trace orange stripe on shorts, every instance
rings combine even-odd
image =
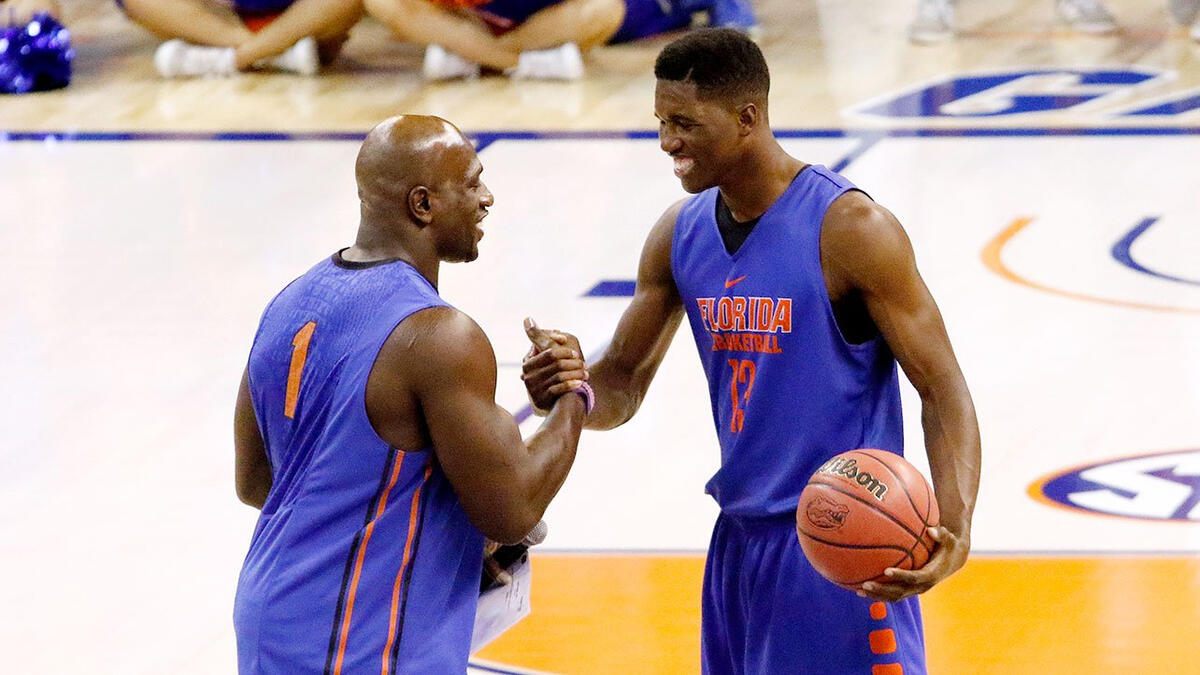
[[[411,551],[415,533],[420,516],[419,511],[421,491],[432,472],[432,461],[427,467],[421,484],[415,490],[412,499],[410,510],[410,519],[405,546],[400,567],[394,582],[391,604],[388,637],[383,651],[381,675],[387,675],[391,673],[389,656],[396,637],[396,623],[400,599],[400,592],[403,578],[411,557]]]
[[[897,648],[897,643],[893,629],[884,629],[869,632],[869,642],[872,653],[877,654],[890,654],[895,652]]]
[[[362,543],[359,549],[349,590],[343,618],[336,660],[333,671],[334,675],[340,675],[345,653],[356,594],[357,586],[359,581],[367,547],[376,521],[382,516],[386,508],[388,496],[398,479],[405,455],[401,454],[394,463],[389,482],[381,497],[374,516],[366,526]]]

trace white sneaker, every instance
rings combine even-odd
[[[1169,0],[1168,6],[1173,17],[1180,25],[1187,26],[1194,24],[1200,11],[1200,0]]]
[[[236,53],[232,47],[213,47],[192,45],[181,40],[175,39],[163,43],[156,50],[154,60],[156,68],[162,77],[167,78],[198,76],[230,76],[236,74]]]
[[[307,76],[317,75],[320,65],[316,40],[310,36],[298,41],[291,47],[279,55],[263,60],[254,65]]]
[[[1115,31],[1117,26],[1115,19],[1101,0],[1057,0],[1056,4],[1058,12],[1061,18],[1076,30],[1087,33],[1100,34],[1109,33]]]
[[[518,65],[506,72],[513,79],[566,80],[580,80],[584,73],[584,68],[581,53],[577,45],[571,41],[554,48],[522,52],[519,57]]]
[[[424,57],[422,71],[424,78],[431,81],[461,78],[473,79],[479,77],[481,69],[479,65],[469,61],[458,55],[448,51],[436,44],[427,45]]]
[[[954,8],[951,0],[919,0],[916,14],[908,29],[908,36],[911,41],[918,44],[930,44],[944,41],[953,37]]]

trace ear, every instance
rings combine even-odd
[[[407,205],[411,215],[418,222],[428,226],[432,221],[432,210],[430,196],[430,190],[424,186],[419,185],[412,188],[409,192],[407,198]]]
[[[761,120],[761,112],[758,106],[754,103],[747,103],[738,110],[737,117],[738,122],[742,135],[746,135],[753,131],[759,124]]]

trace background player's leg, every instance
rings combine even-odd
[[[200,0],[124,0],[124,8],[128,17],[149,31],[162,38],[179,38],[191,43],[219,47],[236,47],[251,37],[252,33],[244,25],[234,11],[229,8]]]
[[[236,61],[238,69],[245,69],[262,60],[282,53],[305,37],[312,37],[319,41],[327,40],[345,35],[362,16],[362,6],[358,0],[298,0],[284,11],[279,17],[237,47]]]
[[[519,52],[503,44],[481,23],[464,16],[447,11],[424,0],[366,0],[365,4],[368,12],[389,27],[399,39],[422,45],[436,44],[472,62],[498,70],[505,70],[517,65]]]
[[[501,37],[501,42],[520,52],[550,48],[572,41],[585,50],[605,43],[619,30],[625,15],[625,0],[566,0],[536,12],[518,27]]]

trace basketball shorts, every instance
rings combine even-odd
[[[531,16],[539,11],[562,2],[564,0],[493,0],[477,7],[476,11],[483,15],[489,23],[503,29],[511,29],[523,23]]]
[[[793,516],[757,519],[720,515],[715,526],[707,558],[702,601],[702,672],[706,675],[776,675],[780,673],[834,675],[924,675],[926,670],[921,619],[918,600],[914,596],[893,604],[862,598],[823,579],[806,560],[799,545]]]
[[[231,7],[239,14],[253,16],[275,14],[281,13],[293,4],[296,0],[210,0],[215,3]],[[118,7],[124,12],[123,0],[115,0]]]
[[[631,41],[687,27],[691,25],[691,12],[679,9],[680,0],[625,0],[625,16],[621,26],[609,41],[613,44]],[[514,28],[539,11],[558,4],[564,0],[493,0],[477,7],[476,11],[491,25],[502,31]]]
[[[619,29],[609,41],[610,45],[633,41],[643,38],[689,27],[692,20],[692,11],[680,9],[680,0],[624,0],[626,7],[625,17]]]

